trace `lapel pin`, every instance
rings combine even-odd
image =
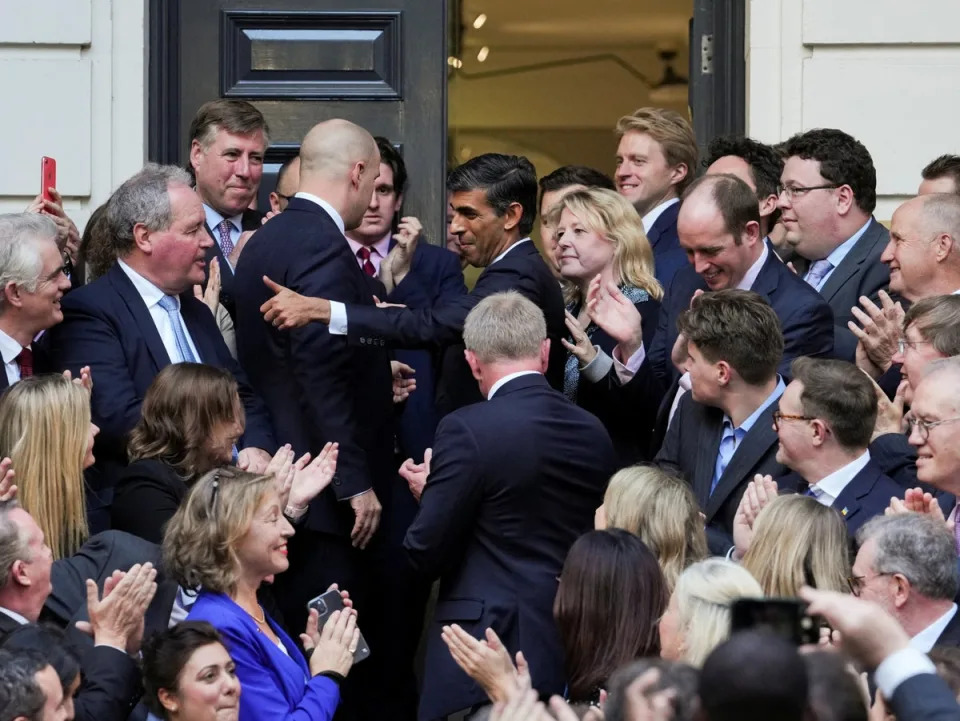
[[[844,516],[845,517],[848,513],[848,508],[846,507],[844,507],[841,512],[842,516]]]

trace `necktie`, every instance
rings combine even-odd
[[[805,280],[807,283],[815,289],[819,289],[819,285],[825,276],[833,268],[833,264],[829,260],[823,259],[814,262],[809,268]]]
[[[724,433],[719,446],[717,459],[715,467],[715,473],[711,483],[710,494],[712,495],[716,488],[727,466],[735,453],[737,444],[736,429],[732,428],[728,421],[724,421]]]
[[[954,526],[954,530],[955,542],[958,555],[960,557],[960,522],[955,522]],[[955,517],[960,514],[955,514]]]
[[[810,485],[803,495],[814,498],[819,498],[821,491],[815,486]]]
[[[160,307],[167,312],[173,331],[176,345],[180,357],[179,362],[199,362],[190,347],[179,310],[179,305],[176,297],[165,295],[159,302]]]
[[[372,250],[366,247],[362,247],[357,251],[357,255],[360,260],[360,264],[363,271],[370,277],[375,277],[377,273],[376,269],[371,260]]]
[[[235,228],[231,221],[224,219],[217,227],[219,238],[219,244],[224,255],[227,259],[234,250],[234,244],[231,238],[231,231]]]
[[[20,352],[15,359],[20,371],[20,379],[29,377],[33,375],[33,354],[31,349],[24,347]]]

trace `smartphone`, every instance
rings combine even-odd
[[[785,598],[769,599],[741,598],[733,602],[731,613],[731,634],[738,631],[760,629],[769,631],[798,646],[819,643],[821,620],[806,614],[807,604],[801,600]]]
[[[53,202],[53,197],[50,195],[49,188],[56,188],[57,181],[56,174],[56,159],[44,155],[41,159],[41,194],[43,199]]]
[[[335,611],[344,609],[343,600],[338,590],[330,590],[308,602],[308,609],[316,609],[319,615],[318,622],[318,628],[322,629],[328,619]],[[354,664],[368,658],[371,652],[368,645],[361,632],[359,639],[358,644],[354,654]]]

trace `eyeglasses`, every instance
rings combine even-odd
[[[852,595],[858,598],[862,592],[867,580],[867,576],[851,576],[846,578],[847,584]],[[874,574],[874,577],[890,576],[895,575],[891,572],[882,572]]]
[[[812,190],[827,189],[835,189],[842,186],[835,184],[825,184],[821,185],[804,187],[798,186],[789,186],[777,185],[777,193],[778,197],[785,194],[788,200],[792,200],[803,195]]]
[[[905,353],[905,349],[909,347],[915,350],[918,345],[925,344],[929,344],[933,341],[922,340],[916,341],[911,341],[902,338],[898,340],[898,353],[902,355]]]
[[[286,195],[281,193],[278,191],[274,191],[278,197],[283,199],[284,200],[289,203],[292,200],[294,196],[290,195]]]
[[[921,440],[926,441],[929,435],[930,429],[951,422],[960,421],[960,417],[956,417],[935,421],[926,421],[913,417],[907,417],[907,421],[910,427],[911,435],[914,429],[918,432]]]
[[[775,431],[779,431],[780,422],[783,420],[811,421],[816,419],[812,417],[800,415],[785,414],[777,410],[772,414],[773,426]]]

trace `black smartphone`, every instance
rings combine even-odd
[[[316,609],[319,615],[317,628],[322,629],[329,617],[336,611],[344,609],[343,600],[338,590],[330,590],[308,602],[308,609]],[[358,663],[370,656],[370,649],[361,632],[356,650],[354,652],[354,663]]]
[[[770,599],[742,598],[734,601],[731,611],[731,634],[738,631],[760,629],[769,631],[798,646],[818,643],[821,624],[819,620],[806,614],[807,604],[799,599],[782,598]]]

